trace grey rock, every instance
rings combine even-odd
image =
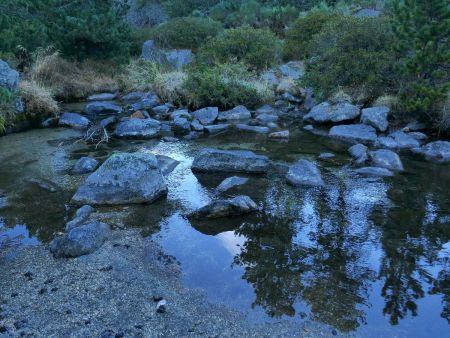
[[[304,121],[309,121],[317,123],[326,123],[331,122],[335,123],[352,120],[356,119],[360,114],[360,110],[358,107],[347,102],[340,102],[336,104],[331,104],[328,102],[324,102],[320,104],[315,106],[314,106],[308,114],[303,117]]]
[[[88,101],[110,101],[116,99],[118,95],[116,94],[118,93],[98,93],[100,94],[95,94],[88,97],[87,100]]]
[[[203,172],[233,172],[256,173],[265,173],[268,171],[270,163],[268,158],[266,156],[258,155],[250,151],[236,150],[221,150],[205,148],[194,159],[192,166],[192,171]]]
[[[270,105],[264,105],[256,110],[255,113],[257,116],[261,114],[276,115],[277,115],[277,109]]]
[[[194,58],[194,56],[191,50],[185,49],[180,50],[174,49],[172,50],[166,51],[164,52],[168,63],[174,67],[176,69],[181,69],[186,65],[192,62]]]
[[[378,143],[383,147],[390,148],[405,149],[419,147],[421,143],[413,137],[407,134],[402,131],[398,131],[393,133],[392,133],[387,137],[379,137]]]
[[[240,105],[230,110],[222,112],[218,115],[218,120],[221,121],[225,121],[242,120],[251,118],[251,114],[249,110],[244,106]]]
[[[192,121],[190,125],[192,130],[202,132],[204,130],[204,126],[197,120],[196,119]]]
[[[286,176],[288,182],[295,186],[323,186],[324,184],[319,170],[317,166],[313,163],[309,161],[305,160],[299,160],[294,164],[290,166],[288,172]]]
[[[61,189],[58,185],[53,182],[46,179],[32,178],[30,178],[29,180],[28,178],[28,182],[36,185],[42,189],[50,192],[53,193],[60,191]]]
[[[189,215],[190,218],[197,219],[210,219],[241,215],[249,213],[257,210],[258,208],[257,204],[248,196],[242,195],[226,200],[218,200],[211,203],[201,208]]]
[[[356,124],[352,125],[340,125],[332,127],[329,132],[329,136],[341,139],[350,141],[365,142],[376,142],[377,138],[376,132],[374,128],[368,125],[362,124]]]
[[[267,70],[260,75],[260,80],[265,83],[269,86],[274,89],[275,88],[279,85],[280,82],[274,70]]]
[[[146,93],[139,91],[135,91],[137,92],[131,92],[121,97],[121,100],[126,103],[134,103],[143,99],[146,94]]]
[[[301,103],[303,100],[300,98],[291,94],[291,93],[286,92],[281,95],[281,98],[285,101],[293,103]]]
[[[92,174],[87,179],[79,188],[71,200],[77,204],[104,205],[112,205],[136,203],[150,203],[162,196],[167,194],[167,187],[158,164],[158,161],[154,155],[142,153],[116,153],[111,156]]]
[[[215,124],[217,125],[213,125],[205,126],[204,128],[205,132],[210,135],[215,135],[226,131],[229,130],[229,129],[231,125],[229,124]]]
[[[267,127],[271,129],[279,129],[278,123],[277,125],[275,122],[270,122],[266,124]]]
[[[389,125],[387,120],[390,109],[389,107],[381,106],[379,107],[375,107],[363,109],[361,115],[361,122],[372,126],[378,130],[382,132],[386,131]]]
[[[152,108],[152,111],[156,114],[162,116],[166,116],[172,108],[172,106],[168,104],[163,104],[165,105],[160,105]]]
[[[44,128],[49,128],[56,127],[58,126],[59,118],[55,117],[52,117],[45,120],[41,123],[41,127]]]
[[[256,133],[265,134],[270,132],[270,130],[268,127],[258,126],[252,126],[244,124],[237,124],[236,127],[239,130]]]
[[[78,114],[77,113],[65,112],[59,118],[58,124],[61,126],[71,127],[77,129],[87,129],[91,124],[90,120],[85,117]]]
[[[15,70],[10,67],[8,63],[0,59],[0,87],[6,88],[7,89],[11,92],[15,92],[18,88],[19,84],[19,73]]]
[[[356,159],[367,154],[368,149],[369,148],[362,144],[358,144],[351,146],[348,150],[348,151],[352,157]]]
[[[53,240],[50,245],[50,250],[56,258],[72,258],[93,253],[100,248],[107,239],[110,233],[110,229],[107,224],[95,221],[90,222],[76,227],[67,232],[64,236],[58,237]]]
[[[231,189],[231,188],[245,184],[248,182],[248,178],[236,176],[232,176],[223,180],[216,189],[218,193],[222,193],[226,191]]]
[[[280,72],[283,77],[288,77],[297,80],[304,76],[305,70],[304,63],[300,61],[291,61],[287,63],[280,66],[279,69]]]
[[[270,139],[288,139],[290,134],[289,130],[283,130],[285,131],[274,132],[269,134],[268,137]]]
[[[198,139],[202,134],[201,132],[193,131],[192,131],[191,132],[183,137],[183,139],[188,141],[196,139]]]
[[[172,112],[170,118],[173,120],[178,117],[187,118],[185,119],[191,120],[192,118],[192,116],[187,109],[179,109]]]
[[[162,141],[167,142],[178,142],[179,140],[178,138],[169,136],[166,136],[162,138]]]
[[[99,163],[95,158],[89,157],[81,157],[75,164],[71,171],[71,174],[78,175],[89,173],[94,171],[97,167]]]
[[[168,64],[168,61],[164,51],[158,48],[153,40],[148,40],[143,43],[141,58],[147,61],[148,61],[160,64]]]
[[[193,117],[198,120],[204,125],[210,125],[214,123],[218,116],[219,111],[217,107],[208,107],[206,108],[200,109],[192,113]]]
[[[146,97],[135,103],[131,105],[131,109],[135,111],[140,110],[151,109],[159,105],[160,105],[160,101],[158,97],[156,95],[152,95],[148,97]]]
[[[371,176],[390,177],[394,176],[394,173],[389,170],[385,168],[375,167],[365,167],[361,168],[355,169],[355,173],[356,172],[359,174]]]
[[[176,134],[184,135],[189,133],[191,130],[191,124],[186,118],[180,117],[176,117],[173,122],[173,129]]]
[[[163,133],[164,132],[170,132],[172,131],[172,127],[171,124],[167,123],[161,123],[161,127],[160,131]]]
[[[191,50],[183,49],[185,50],[179,50],[175,49],[171,50],[167,50],[159,49],[155,44],[153,40],[149,40],[144,42],[142,50],[141,58],[145,60],[161,64],[169,65],[177,69],[179,69],[193,61],[193,54]]]
[[[450,142],[446,141],[436,141],[427,144],[423,146],[412,149],[413,152],[419,154],[423,155],[427,160],[433,161],[439,163],[450,163]]]
[[[428,136],[425,134],[421,132],[409,132],[408,135],[419,141],[424,141],[428,139]]]
[[[67,232],[74,228],[86,223],[90,216],[95,210],[94,208],[88,205],[84,205],[76,211],[76,213],[74,217],[70,222],[66,223],[65,228],[66,232]]]
[[[87,104],[84,108],[84,112],[89,115],[94,115],[92,116],[101,115],[118,114],[122,113],[123,109],[119,106],[113,103],[106,101],[95,101],[97,102],[92,102]]]
[[[161,173],[165,176],[169,175],[179,164],[180,162],[170,157],[163,155],[156,155],[156,156]]]
[[[303,128],[304,130],[311,131],[314,129],[314,126],[310,125],[305,125]]]
[[[267,124],[273,122],[277,122],[279,118],[278,115],[268,114],[258,114],[256,118],[257,121],[263,124]]]
[[[159,137],[160,135],[161,124],[159,121],[152,119],[140,119],[130,118],[122,121],[118,123],[115,129],[114,133],[115,137],[124,138],[149,139]]]
[[[159,313],[165,313],[167,310],[167,301],[164,299],[163,299],[159,301],[158,302],[156,306],[156,312]]]
[[[109,116],[109,117],[102,119],[99,124],[100,124],[101,127],[107,129],[116,123],[118,120],[117,116]]]
[[[399,156],[394,152],[390,150],[384,149],[368,152],[374,166],[383,168],[388,169],[392,171],[403,171],[404,168]]]
[[[424,123],[422,123],[415,121],[407,124],[403,131],[407,132],[414,131],[422,131],[427,129],[427,125]]]

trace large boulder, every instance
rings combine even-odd
[[[328,102],[324,102],[320,104],[313,107],[309,113],[304,116],[304,121],[308,121],[318,123],[327,123],[331,122],[335,123],[352,120],[356,119],[360,114],[360,110],[358,107],[347,102],[341,102],[334,104]]]
[[[329,136],[341,139],[350,141],[365,142],[376,142],[377,138],[376,130],[371,126],[363,124],[355,124],[353,125],[340,125],[332,127],[329,132]]]
[[[377,142],[383,147],[387,148],[400,149],[406,149],[419,147],[420,143],[417,139],[410,135],[402,131],[399,131],[392,133],[387,137],[380,137]]]
[[[89,173],[94,171],[97,167],[99,163],[95,158],[89,157],[81,157],[75,164],[71,171],[71,174],[75,175],[79,175]]]
[[[160,134],[161,125],[159,121],[152,119],[139,119],[129,118],[131,119],[126,119],[117,124],[114,133],[116,137],[123,138],[149,139],[158,137]]]
[[[91,121],[85,117],[78,114],[77,113],[65,112],[60,117],[58,122],[59,126],[72,127],[70,128],[81,129],[86,129],[91,125]]]
[[[136,203],[150,203],[162,196],[167,194],[167,187],[160,169],[157,158],[153,154],[137,153],[116,153],[111,156],[92,174],[87,179],[79,188],[71,200],[77,204],[104,205],[114,205]]]
[[[300,79],[304,75],[305,71],[304,63],[300,61],[291,61],[287,63],[280,66],[279,69],[280,72],[283,77],[287,77],[296,80]]]
[[[230,110],[222,112],[218,115],[218,120],[221,121],[225,121],[242,120],[249,119],[251,118],[251,114],[249,110],[244,106],[240,105]]]
[[[64,235],[53,240],[50,245],[50,250],[56,258],[66,258],[77,257],[93,253],[100,248],[107,239],[111,230],[107,224],[95,221],[93,221],[88,223],[75,227],[70,230]]]
[[[122,113],[123,109],[119,106],[111,102],[105,101],[95,101],[97,102],[92,102],[87,104],[84,108],[84,112],[89,115],[97,116],[98,115],[103,115],[118,114]]]
[[[182,50],[172,49],[174,50],[162,50],[156,46],[153,40],[149,40],[144,42],[142,50],[141,58],[145,60],[157,63],[171,66],[177,69],[180,69],[184,66],[192,62],[194,56],[191,50],[186,49]]]
[[[389,124],[388,123],[388,115],[390,111],[390,107],[381,106],[379,107],[375,107],[363,109],[361,115],[361,122],[365,124],[371,125],[379,131],[384,132],[388,129]]]
[[[319,170],[317,166],[313,163],[309,161],[305,160],[300,160],[289,167],[288,173],[286,174],[286,178],[289,183],[295,186],[323,186],[324,184]]]
[[[0,60],[0,87],[6,88],[7,89],[12,92],[16,91],[18,89],[19,83],[19,73],[15,70],[10,67],[8,63],[2,60]]]
[[[423,155],[426,159],[440,163],[450,163],[450,142],[446,141],[436,141],[427,144],[421,147],[415,148],[411,150],[414,152]]]
[[[257,204],[248,196],[242,195],[226,200],[218,200],[211,203],[205,206],[190,214],[189,217],[193,219],[210,219],[241,215],[249,213],[257,210],[258,208]]]
[[[370,157],[374,166],[384,168],[393,171],[404,171],[403,165],[400,158],[398,154],[390,150],[384,149],[369,152]]]
[[[219,111],[217,107],[206,107],[208,108],[203,108],[193,112],[192,115],[194,118],[198,120],[201,124],[205,125],[209,125],[214,123],[218,116]]]
[[[233,172],[256,173],[265,173],[269,170],[270,162],[266,156],[258,155],[250,151],[236,150],[221,150],[205,148],[194,159],[192,166],[192,171],[203,172]]]

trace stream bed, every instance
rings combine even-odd
[[[346,144],[301,130],[298,126],[292,126],[290,140],[286,142],[269,141],[265,136],[232,131],[212,137],[168,143],[157,140],[146,141],[114,140],[97,148],[79,141],[82,133],[69,129],[44,129],[15,134],[0,138],[0,249],[6,245],[24,246],[46,244],[58,233],[64,231],[64,225],[74,210],[69,204],[71,197],[86,176],[70,176],[69,171],[78,158],[89,155],[103,161],[114,151],[147,152],[171,157],[181,162],[167,178],[168,196],[149,205],[96,208],[97,212],[112,226],[137,228],[160,244],[167,255],[171,256],[180,264],[184,286],[205,290],[208,300],[247,313],[249,321],[262,322],[310,320],[333,327],[337,331],[367,337],[450,337],[450,166],[426,162],[408,153],[400,154],[406,171],[391,178],[366,177],[358,175],[352,170]],[[292,163],[301,158],[315,161],[321,169],[325,184],[324,188],[296,188],[288,185],[281,175],[241,175],[249,178],[248,183],[228,191],[223,196],[248,195],[259,205],[260,211],[251,215],[210,221],[188,221],[185,215],[217,197],[215,189],[229,174],[193,174],[190,167],[195,155],[204,147],[223,149],[244,149],[268,156],[271,160]],[[36,179],[53,182],[60,188],[55,192],[46,191],[29,180]],[[318,155],[325,152],[336,154],[334,158],[320,159]]]

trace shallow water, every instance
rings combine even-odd
[[[140,227],[144,234],[153,236],[181,265],[186,286],[204,289],[210,301],[219,302],[248,313],[250,320],[258,321],[301,320],[309,319],[329,325],[338,331],[353,332],[365,337],[446,337],[450,331],[450,166],[430,164],[408,154],[401,154],[407,172],[392,178],[368,178],[355,175],[350,168],[346,145],[301,131],[293,126],[290,142],[270,142],[264,136],[241,133],[231,133],[189,142],[163,143],[156,141],[117,141],[97,149],[77,141],[80,136],[78,132],[66,129],[36,130],[0,138],[0,194],[8,196],[8,207],[0,209],[0,245],[32,245],[49,242],[57,232],[63,231],[65,223],[74,210],[69,204],[71,196],[84,177],[67,175],[75,160],[88,154],[104,160],[112,151],[144,151],[173,157],[182,163],[167,177],[169,189],[168,197],[148,206],[129,206],[100,209],[98,215],[116,226]],[[291,162],[301,158],[317,161],[322,171],[326,185],[324,189],[306,189],[289,187],[278,175],[252,176],[247,184],[229,191],[224,197],[240,194],[247,194],[260,205],[262,211],[249,216],[205,222],[190,223],[183,215],[204,205],[215,197],[215,188],[227,175],[192,174],[190,166],[196,153],[204,146],[226,149],[249,149],[278,161]],[[61,187],[60,192],[50,193],[29,182],[29,178],[48,179]],[[318,160],[320,152],[333,152],[338,156],[328,160]]]

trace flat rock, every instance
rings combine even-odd
[[[148,97],[146,97],[131,105],[131,109],[135,111],[138,110],[152,109],[153,108],[160,105],[160,101],[158,97],[156,95],[152,95]]]
[[[153,154],[137,153],[117,153],[110,156],[95,172],[91,174],[79,188],[71,200],[77,204],[102,205],[112,205],[138,203],[150,203],[162,196],[167,194],[167,187],[160,169],[157,158]]]
[[[375,107],[363,109],[361,113],[361,123],[370,125],[375,128],[379,131],[383,132],[387,130],[389,125],[388,120],[388,115],[390,112],[390,107],[381,106],[379,107]]]
[[[404,169],[403,165],[400,158],[398,154],[390,150],[384,149],[368,152],[374,166],[383,168],[388,169],[392,171],[403,171]]]
[[[91,122],[90,120],[85,117],[80,115],[80,114],[68,112],[66,112],[61,115],[59,119],[58,124],[60,126],[70,127],[76,129],[86,129],[90,126]]]
[[[420,146],[420,142],[418,140],[402,131],[397,131],[392,133],[387,137],[379,137],[378,142],[381,146],[386,148],[401,149],[415,148]]]
[[[200,109],[192,113],[193,117],[198,120],[201,124],[206,125],[210,125],[214,123],[218,116],[219,112],[218,108],[216,107],[208,107],[206,108]]]
[[[225,200],[218,200],[211,203],[201,208],[189,215],[190,218],[197,219],[210,219],[241,215],[249,213],[257,210],[258,208],[257,204],[249,197],[244,195],[242,196],[238,196],[231,199]]]
[[[107,224],[95,221],[94,221],[78,226],[70,230],[63,236],[55,238],[50,244],[50,250],[56,258],[72,258],[93,253],[100,248],[107,239],[110,233],[110,229]]]
[[[427,144],[423,146],[412,149],[413,152],[423,155],[426,159],[432,161],[440,163],[450,163],[450,142],[446,141],[436,141]]]
[[[251,114],[249,110],[244,106],[240,105],[230,110],[222,112],[219,113],[218,117],[218,121],[228,121],[251,119]]]
[[[84,112],[89,115],[100,115],[119,114],[123,112],[123,108],[113,103],[106,101],[95,101],[97,102],[92,102],[87,104],[84,108]]]
[[[245,184],[248,182],[248,178],[236,176],[232,176],[223,180],[216,189],[218,193],[222,193],[226,191],[231,189],[231,188]]]
[[[116,99],[118,95],[116,94],[118,93],[100,93],[89,96],[87,99],[87,101],[110,101]]]
[[[390,177],[394,176],[394,173],[389,170],[385,168],[375,167],[365,167],[361,168],[355,169],[355,173],[356,172],[359,174],[371,176]]]
[[[159,137],[160,135],[161,124],[159,121],[152,119],[138,119],[130,118],[122,121],[118,123],[115,129],[114,133],[115,137],[124,138],[149,139]]]
[[[328,102],[324,102],[320,104],[313,107],[310,112],[303,117],[303,120],[318,123],[327,123],[331,122],[336,123],[340,122],[353,120],[357,118],[360,114],[360,110],[358,107],[347,102],[341,102],[334,104]]]
[[[286,178],[289,183],[295,186],[323,186],[324,184],[319,170],[317,166],[313,163],[309,161],[305,160],[300,160],[289,167],[289,169],[286,175]]]
[[[81,157],[75,164],[71,171],[71,174],[77,175],[89,173],[94,171],[97,167],[99,163],[95,158],[89,157]]]
[[[231,125],[229,124],[217,124],[215,125],[209,125],[204,127],[204,131],[208,134],[211,135],[215,135],[226,131],[230,129]]]
[[[376,130],[371,126],[363,124],[355,124],[353,125],[340,125],[332,127],[329,132],[329,136],[341,139],[350,141],[365,142],[376,142],[377,138]]]
[[[163,155],[156,155],[156,156],[161,173],[165,176],[169,175],[179,164],[180,162],[170,157]]]
[[[258,133],[261,134],[265,134],[270,132],[270,130],[268,127],[258,126],[252,126],[244,124],[237,124],[235,127],[239,130],[250,132]]]
[[[270,165],[270,161],[266,156],[258,155],[250,151],[238,150],[221,150],[205,148],[194,159],[192,166],[192,171],[203,172],[233,172],[256,173],[267,173]]]

